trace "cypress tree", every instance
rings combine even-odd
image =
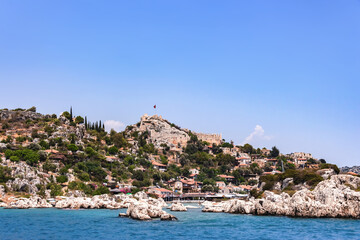
[[[71,105],[70,110],[70,122],[74,121],[73,120],[72,107]]]
[[[85,123],[84,121],[85,129],[89,128],[88,127],[87,122],[87,117],[85,115]]]

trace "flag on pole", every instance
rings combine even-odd
[[[156,109],[156,105],[154,105],[154,109]]]

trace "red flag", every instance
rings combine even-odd
[[[156,105],[154,105],[154,109],[156,109]]]

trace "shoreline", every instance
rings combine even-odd
[[[347,175],[333,175],[330,179],[320,182],[312,191],[306,189],[298,191],[291,196],[283,191],[280,195],[270,191],[265,191],[261,199],[251,198],[247,200],[231,199],[226,201],[214,202],[199,200],[192,200],[165,202],[161,197],[157,199],[150,197],[144,192],[139,192],[134,195],[126,195],[122,194],[110,196],[106,194],[89,197],[69,197],[63,198],[51,204],[46,200],[36,196],[32,196],[29,198],[21,198],[9,203],[0,203],[1,207],[18,209],[37,208],[80,209],[110,209],[114,210],[127,209],[125,216],[141,220],[148,220],[163,216],[164,220],[174,220],[176,217],[165,212],[162,208],[170,208],[170,211],[187,211],[187,205],[191,205],[188,208],[201,208],[202,212],[261,215],[276,216],[286,216],[300,218],[331,218],[360,219],[360,192],[352,190],[351,186],[358,186],[360,183],[360,178]],[[191,204],[196,205],[192,207]]]

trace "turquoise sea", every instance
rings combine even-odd
[[[284,217],[241,215],[218,213],[202,213],[200,209],[190,209],[186,212],[171,212],[180,219],[170,222],[156,220],[145,222],[118,217],[119,210],[70,210],[48,209],[29,209],[25,210],[11,209],[0,209],[0,240],[15,239],[91,239],[177,239],[300,239],[360,239],[360,220],[344,219],[305,219]],[[120,211],[125,212],[125,208]]]

